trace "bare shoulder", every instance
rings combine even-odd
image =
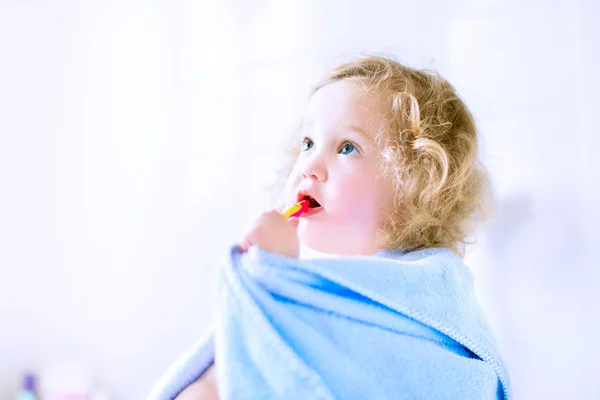
[[[218,394],[216,378],[216,372],[213,363],[198,379],[186,388],[177,396],[175,400],[218,400]]]

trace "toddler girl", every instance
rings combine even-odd
[[[221,272],[219,310],[214,329],[164,375],[150,395],[151,399],[334,399],[398,399],[508,399],[508,377],[485,320],[473,294],[472,277],[460,258],[475,221],[482,218],[487,181],[477,158],[477,134],[473,117],[452,86],[436,73],[412,69],[388,57],[365,56],[336,67],[314,91],[293,146],[290,168],[284,172],[285,182],[281,188],[283,205],[308,200],[311,207],[298,218],[285,219],[277,210],[262,213],[233,252]],[[298,260],[300,243],[319,252],[337,255],[333,259]]]

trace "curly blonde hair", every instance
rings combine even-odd
[[[366,55],[340,65],[333,69],[314,90],[313,94],[326,85],[345,80],[356,82],[364,92],[375,93],[385,108],[385,122],[374,139],[380,153],[380,162],[383,174],[392,180],[395,189],[394,206],[384,214],[380,239],[382,248],[392,250],[399,249],[411,251],[432,247],[447,247],[462,256],[469,237],[473,235],[477,222],[485,220],[488,214],[488,177],[478,158],[478,143],[477,130],[471,113],[450,83],[434,71],[413,69],[402,64],[390,56]],[[278,188],[288,176],[299,152],[297,143],[290,152],[289,162],[281,173]]]

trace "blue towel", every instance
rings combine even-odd
[[[510,399],[508,376],[484,316],[474,296],[472,275],[460,258],[446,248],[428,249],[408,253],[383,251],[374,256],[360,256],[305,260],[296,259],[270,253],[253,246],[244,254],[235,246],[220,273],[217,317],[213,329],[193,349],[174,364],[156,384],[150,395],[151,400],[172,399],[202,374],[215,358],[220,399],[462,399]]]

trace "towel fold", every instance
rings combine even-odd
[[[214,328],[193,349],[178,360],[157,383],[149,396],[151,400],[172,399],[202,374],[215,358],[220,399],[462,399],[510,399],[508,377],[487,323],[474,295],[472,275],[460,258],[447,249],[428,249],[409,253],[383,251],[374,256],[360,256],[307,260],[295,259],[270,253],[255,247],[243,254],[236,245],[220,273],[217,317]]]

